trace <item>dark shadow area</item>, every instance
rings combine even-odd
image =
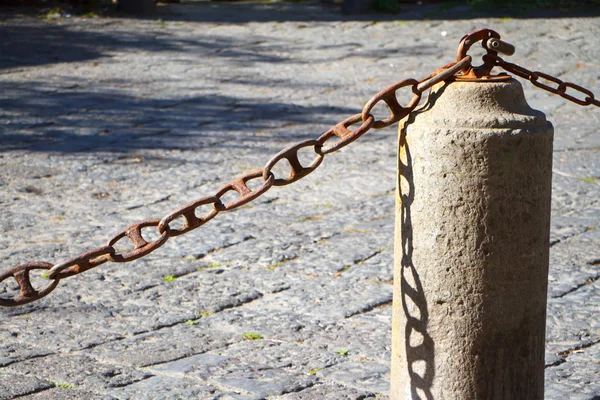
[[[243,71],[260,63],[307,65],[356,57],[380,59],[407,54],[430,55],[436,53],[433,46],[408,45],[392,49],[366,48],[360,43],[345,43],[337,45],[289,41],[257,35],[236,37],[213,35],[196,35],[193,39],[178,36],[166,31],[122,29],[119,21],[109,20],[86,30],[75,24],[43,24],[22,19],[12,25],[10,20],[0,26],[1,43],[0,72],[10,73],[21,68],[99,59],[98,68],[110,66],[114,54],[129,51],[152,53],[165,52],[174,54],[186,52],[186,59],[169,59],[170,67],[176,66],[178,76],[185,76],[187,67],[191,69],[201,64],[221,71],[208,81],[197,83],[191,75],[184,95],[178,96],[175,89],[162,98],[148,94],[139,80],[132,82],[128,75],[102,76],[102,82],[96,85],[79,76],[71,79],[63,77],[58,81],[1,81],[0,89],[0,151],[21,150],[71,152],[102,151],[128,151],[138,149],[194,149],[214,146],[226,142],[232,146],[249,147],[265,141],[287,143],[298,138],[314,138],[331,125],[359,111],[360,103],[344,107],[315,106],[305,107],[283,102],[245,99],[243,94],[193,95],[189,93],[218,93],[220,84],[232,84],[255,88],[273,86],[296,88],[316,87],[323,90],[337,89],[336,83],[325,86],[323,82],[299,82],[291,78],[268,79],[251,75]],[[307,47],[323,51],[308,60],[295,58],[296,51],[303,51]],[[176,78],[161,78],[164,82],[152,79],[151,84],[165,87],[182,85]],[[336,56],[328,56],[326,51],[335,47]],[[161,60],[146,68],[161,68]]]
[[[405,331],[405,347],[407,368],[410,380],[411,399],[420,399],[433,400],[431,389],[435,375],[435,344],[428,332],[429,317],[427,303],[419,273],[412,260],[413,246],[413,234],[411,212],[411,207],[415,195],[410,148],[406,140],[406,128],[400,132],[400,141],[401,155],[399,161],[399,180],[397,184],[401,201],[401,244],[402,248],[401,269],[401,300],[406,322]],[[414,116],[419,112],[411,114],[405,126],[414,121]],[[411,343],[420,340],[420,344],[412,345]],[[416,337],[411,341],[411,336]]]
[[[108,29],[106,33],[99,30],[89,31],[82,30],[78,27],[67,25],[45,24],[36,24],[32,22],[12,25],[0,25],[0,35],[2,39],[0,43],[0,69],[60,63],[77,62],[106,57],[108,50],[131,49],[150,51],[162,51],[175,50],[176,43],[158,40],[153,35],[138,33],[134,34],[123,32],[118,34]],[[218,46],[218,41],[210,45]]]
[[[273,63],[304,64],[325,61],[335,61],[336,58],[329,57],[301,60],[294,57],[295,50],[301,51],[308,47],[315,50],[342,49],[343,53],[337,59],[345,59],[357,56],[381,59],[396,55],[430,55],[436,52],[435,47],[420,45],[406,45],[392,49],[365,49],[360,43],[346,43],[337,45],[313,43],[293,43],[280,39],[258,35],[236,37],[215,35],[197,35],[192,39],[182,38],[160,29],[142,31],[122,30],[118,25],[114,26],[112,20],[84,31],[77,25],[38,24],[19,21],[20,23],[0,25],[0,73],[5,69],[10,69],[61,63],[79,62],[112,57],[112,53],[125,51],[154,53],[163,52],[184,52],[196,59],[186,61],[189,66],[212,59],[226,59],[231,66],[249,67],[257,63]],[[226,82],[245,83],[241,77],[238,81],[228,80]],[[103,64],[112,62],[103,59]],[[274,80],[267,84],[275,84]],[[120,77],[115,76],[115,82]]]
[[[157,13],[161,18],[200,22],[234,22],[238,23],[259,22],[305,22],[356,21],[402,21],[425,20],[449,20],[483,18],[555,18],[596,16],[600,15],[600,5],[584,5],[573,7],[567,10],[553,7],[507,7],[493,5],[473,6],[464,1],[452,1],[417,4],[401,4],[401,11],[397,13],[384,13],[372,11],[363,14],[351,15],[342,14],[340,6],[330,3],[308,1],[299,3],[293,2],[259,3],[205,2],[187,2],[181,4],[158,7]]]
[[[191,150],[220,145],[229,148],[260,148],[263,143],[288,143],[293,140],[316,138],[321,132],[316,127],[330,126],[336,121],[356,113],[358,109],[322,106],[308,107],[274,101],[269,102],[219,95],[166,100],[127,96],[120,93],[116,95],[108,92],[62,91],[43,93],[35,88],[40,82],[29,82],[26,86],[16,87],[6,82],[0,82],[0,90],[6,97],[0,100],[0,152],[15,150],[63,152],[96,152],[100,151],[125,152],[143,149],[166,149]]]
[[[42,65],[52,63],[82,61],[102,57],[101,45],[111,39],[106,35],[100,37],[96,34],[85,32],[71,32],[67,27],[61,26],[0,26],[0,69],[37,65]]]
[[[228,37],[213,35],[203,37],[203,40],[192,40],[168,37],[168,33],[159,31],[137,32],[129,32],[111,29],[111,22],[107,22],[105,26],[95,27],[86,31],[77,26],[49,24],[39,25],[30,24],[0,25],[0,69],[13,68],[59,63],[78,62],[110,56],[110,52],[127,50],[152,52],[185,51],[204,57],[212,56],[238,60],[240,64],[246,65],[256,62],[269,62],[273,63],[291,60],[260,52],[263,41],[254,39],[240,38],[235,41]],[[278,49],[278,44],[269,44],[269,51],[274,54]]]
[[[371,11],[359,14],[342,14],[341,5],[326,1],[299,1],[254,2],[181,0],[181,3],[157,4],[155,15],[149,16],[137,16],[117,11],[105,11],[108,16],[115,17],[149,19],[160,19],[164,21],[178,21],[218,23],[287,22],[326,22],[363,21],[367,22],[390,21],[449,20],[484,18],[559,18],[600,16],[600,5],[587,1],[568,7],[543,7],[524,3],[500,4],[482,0],[471,4],[465,0],[443,1],[428,1],[409,3],[400,3],[401,11],[393,13]],[[40,9],[11,6],[0,8],[0,13],[13,13],[26,11],[32,14],[38,14]]]

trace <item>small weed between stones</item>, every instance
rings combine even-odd
[[[328,212],[320,215],[314,215],[301,217],[295,220],[297,221],[294,222],[301,223],[302,223],[310,221],[319,221],[323,220],[323,218],[329,215],[331,215],[332,212]]]
[[[200,311],[199,314],[201,316],[204,318],[208,317],[214,314],[212,312],[204,311]]]
[[[349,350],[345,349],[338,349],[340,350],[336,350],[335,353],[343,356],[347,356],[349,354]]]
[[[183,323],[188,326],[193,326],[198,324],[198,321],[192,320],[188,320]]]
[[[265,267],[267,270],[274,271],[276,268],[286,262],[283,260],[270,265]]]
[[[247,332],[242,335],[243,337],[244,338],[248,340],[262,340],[263,338],[263,336],[257,333],[251,332]]]
[[[308,371],[309,376],[310,375],[316,375],[317,372],[323,369],[324,368],[315,368]]]
[[[65,383],[62,383],[49,381],[55,387],[62,389],[74,389],[75,387],[76,386]]]
[[[172,282],[176,280],[177,278],[172,274],[168,275],[166,275],[162,277],[162,281],[163,280],[167,282]]]
[[[59,18],[60,16],[61,11],[59,8],[55,7],[56,8],[53,8],[44,14],[42,15],[42,19],[50,20],[52,19]]]
[[[273,271],[278,267],[286,263],[294,260],[298,258],[297,255],[296,257],[286,258],[282,260],[276,262],[270,265],[265,267],[268,270]]]

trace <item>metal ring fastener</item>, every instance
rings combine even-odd
[[[491,71],[496,64],[495,58],[500,52],[508,54],[511,49],[514,54],[514,46],[500,40],[500,35],[496,32],[490,29],[481,29],[464,36],[461,40],[457,49],[457,56],[456,61],[459,62],[465,58],[470,48],[477,42],[481,42],[482,47],[486,50],[486,54],[483,58],[483,64],[479,66],[470,65],[462,69],[462,75],[455,76],[457,80],[466,81],[503,81],[511,79],[507,74],[495,75],[491,75]]]

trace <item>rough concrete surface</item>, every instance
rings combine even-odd
[[[317,137],[334,123],[358,112],[371,95],[399,79],[423,77],[454,58],[457,42],[466,33],[480,27],[494,28],[518,49],[511,61],[574,81],[600,94],[600,23],[595,17],[508,19],[503,17],[442,19],[412,10],[392,16],[343,17],[335,6],[317,3],[229,4],[162,6],[156,19],[66,17],[48,21],[0,9],[0,254],[3,269],[28,261],[59,262],[100,245],[129,224],[147,218],[159,218],[177,206],[212,193],[235,176],[263,166],[270,156],[292,143]],[[220,215],[200,229],[172,239],[148,257],[126,264],[108,263],[79,276],[65,279],[46,299],[17,308],[0,310],[0,398],[65,399],[193,398],[210,399],[354,399],[389,397],[394,207],[397,144],[395,127],[369,133],[336,154],[327,156],[317,171],[291,186],[274,188],[243,209]],[[600,395],[600,330],[598,314],[600,299],[600,158],[599,109],[583,108],[524,83],[528,104],[546,113],[555,128],[545,382],[547,399],[597,399]],[[0,285],[0,297],[14,293],[14,280]]]

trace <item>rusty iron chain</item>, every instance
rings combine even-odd
[[[119,263],[133,261],[150,253],[163,245],[169,238],[181,235],[202,226],[222,212],[234,210],[259,197],[274,186],[284,186],[300,180],[318,168],[326,155],[338,151],[363,135],[371,129],[381,129],[397,122],[412,112],[420,102],[424,92],[439,82],[460,78],[466,81],[504,79],[507,75],[490,75],[491,68],[498,66],[519,77],[527,79],[536,86],[583,106],[592,105],[600,107],[600,103],[588,89],[541,72],[529,70],[518,65],[507,62],[498,56],[498,52],[509,55],[514,52],[514,46],[500,40],[500,34],[488,29],[481,29],[462,38],[458,48],[456,61],[443,66],[421,80],[409,79],[402,80],[381,91],[368,100],[361,112],[339,122],[317,138],[303,141],[287,147],[268,160],[263,168],[244,174],[221,187],[214,195],[201,198],[173,210],[160,219],[148,219],[133,224],[112,237],[105,245],[78,255],[56,265],[44,262],[32,262],[18,265],[0,273],[0,283],[12,277],[18,285],[20,294],[12,298],[0,298],[0,306],[12,307],[24,304],[43,298],[56,288],[60,280],[79,274],[110,261]],[[471,57],[466,54],[470,47],[479,41],[487,52],[483,57],[484,64],[478,67],[471,66]],[[51,282],[41,289],[34,289],[30,275],[31,270],[45,270]],[[285,158],[290,166],[290,174],[286,177],[275,177],[273,167]],[[311,147],[315,154],[313,161],[306,167],[299,161],[299,150]],[[372,113],[374,107],[384,101],[391,115],[378,121]],[[413,96],[406,106],[400,105],[396,93],[403,88],[409,88]],[[156,228],[160,236],[149,243],[143,236],[142,229]],[[119,241],[129,239],[134,249],[119,253],[115,246]],[[221,199],[230,192],[236,192],[239,198],[226,202]],[[262,180],[258,188],[252,189],[247,184],[253,180]],[[181,227],[173,227],[169,224],[178,219],[183,219]],[[540,78],[554,83],[556,88],[540,82]],[[583,99],[567,93],[568,89],[579,93]],[[209,207],[204,212],[200,212],[200,207]]]
[[[530,81],[535,86],[549,92],[560,96],[570,101],[582,106],[594,105],[600,108],[600,100],[596,99],[592,91],[571,82],[566,82],[554,76],[538,71],[531,71],[519,65],[508,62],[496,55],[487,54],[483,57],[492,61],[496,65],[517,76]],[[567,93],[568,89],[572,89],[573,94],[577,93],[584,98],[579,98]],[[552,83],[556,87],[540,82],[540,78]]]
[[[444,66],[421,80],[409,79],[400,81],[379,92],[366,103],[361,113],[356,114],[338,123],[317,138],[303,141],[285,148],[270,159],[263,168],[244,174],[221,187],[214,195],[201,198],[184,205],[168,213],[161,219],[148,219],[135,223],[113,236],[105,245],[78,255],[55,265],[43,262],[34,262],[15,266],[0,274],[0,283],[11,277],[17,282],[20,292],[15,298],[0,298],[0,306],[8,307],[22,305],[43,298],[55,289],[60,280],[82,273],[107,262],[123,263],[135,260],[148,254],[162,246],[168,239],[191,231],[203,225],[222,212],[234,210],[257,198],[274,186],[284,186],[300,180],[318,168],[326,155],[337,151],[348,145],[373,128],[381,129],[397,122],[409,114],[420,102],[423,92],[440,82],[449,79],[470,64],[471,57],[467,56],[462,59]],[[52,281],[44,288],[37,290],[33,288],[30,277],[31,270],[46,270],[47,278]],[[288,177],[275,177],[273,167],[285,158],[289,164],[291,172]],[[391,115],[378,121],[372,114],[374,107],[382,101],[388,106]],[[302,165],[299,159],[299,150],[310,147],[316,155],[310,165]],[[405,87],[410,89],[413,94],[411,101],[405,106],[399,105],[396,92]],[[160,237],[152,241],[144,240],[143,229],[156,228]],[[115,245],[122,240],[129,240],[134,249],[123,252],[118,252]],[[239,198],[223,203],[222,198],[229,192],[236,192]],[[252,180],[262,180],[258,188],[250,189],[248,183]],[[182,224],[174,228],[169,224],[178,219],[182,219]],[[200,215],[199,209],[204,206],[211,208]]]

